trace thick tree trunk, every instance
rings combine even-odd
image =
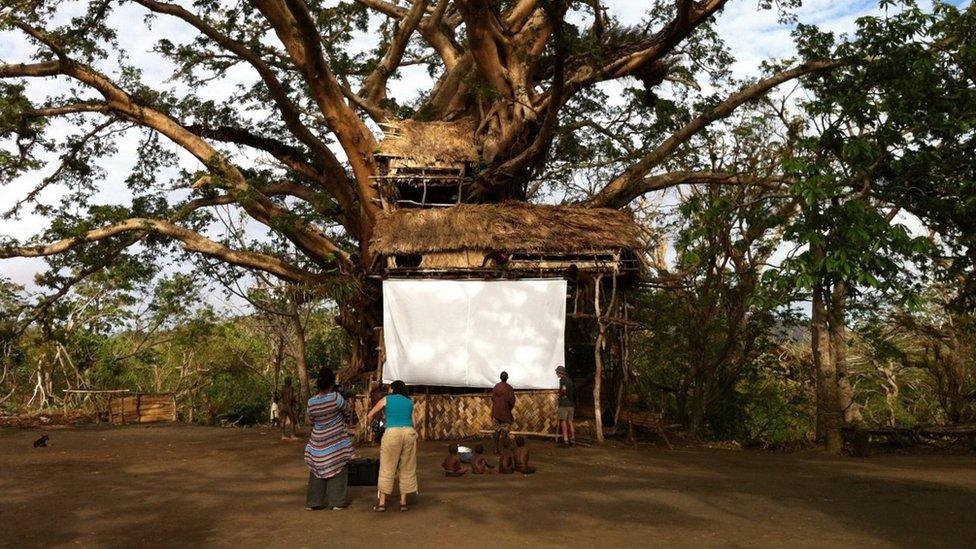
[[[602,328],[598,334],[594,350],[595,358],[595,373],[593,394],[594,404],[594,425],[595,435],[597,443],[604,443],[604,438],[602,416],[602,401],[601,397],[602,387],[602,383],[603,365],[601,348],[605,340],[605,334]]]
[[[861,420],[860,411],[853,401],[853,392],[848,374],[846,324],[847,284],[841,281],[835,283],[831,293],[830,302],[828,310],[828,323],[830,335],[831,356],[834,362],[837,376],[839,402],[845,423],[854,423]]]
[[[692,372],[688,371],[682,379],[675,394],[675,405],[678,421],[687,426],[690,426],[691,420],[690,407],[692,384],[693,386],[693,377]]]
[[[707,404],[705,393],[704,380],[700,380],[692,387],[692,396],[689,405],[688,416],[688,424],[690,433],[695,437],[702,438],[703,432],[705,411]]]
[[[295,339],[294,350],[294,356],[296,363],[296,367],[303,403],[307,402],[311,395],[310,384],[308,376],[305,334],[305,329],[302,323],[300,312],[296,297],[292,296],[290,300],[291,304],[291,308],[290,321],[292,325]]]
[[[628,339],[628,331],[625,324],[621,329],[617,331],[617,345],[619,356],[619,366],[618,385],[613,414],[613,423],[615,431],[619,426],[619,420],[621,411],[628,393],[629,372]],[[624,321],[627,322],[627,307],[625,301],[622,306],[622,310]]]
[[[966,359],[973,356],[972,348],[959,340],[953,321],[934,331],[939,336],[932,342],[930,370],[936,379],[939,401],[949,423],[955,424],[972,422],[976,417],[974,406],[973,391],[967,377]]]
[[[822,288],[818,285],[813,289],[811,328],[811,341],[814,366],[818,373],[819,388],[818,393],[819,398],[818,409],[822,416],[817,421],[823,425],[824,435],[823,443],[828,454],[840,454],[842,449],[842,439],[841,430],[844,412],[842,407],[837,372],[831,345],[827,311]]]
[[[336,319],[337,323],[348,335],[351,346],[351,355],[348,363],[337,374],[337,381],[347,383],[368,372],[376,371],[380,366],[378,353],[380,330],[382,326],[381,289],[375,282],[367,280],[363,284],[363,291],[355,297],[342,304]]]
[[[887,416],[885,424],[889,427],[894,427],[896,424],[896,410],[895,406],[899,398],[900,390],[895,370],[890,363],[879,366],[879,369],[884,378],[883,386],[885,391],[885,396]]]
[[[822,371],[819,367],[819,363],[814,359],[812,362],[812,366],[814,378],[815,400],[815,427],[814,440],[819,443],[823,443],[826,436],[826,426],[825,422],[826,414],[826,396],[824,393],[825,384]],[[811,322],[811,345],[818,336],[816,331],[820,328],[815,328]]]
[[[271,365],[271,369],[273,373],[272,397],[276,396],[280,385],[280,381],[281,366],[284,359],[285,347],[285,341],[284,334],[279,331],[276,340],[276,346]]]

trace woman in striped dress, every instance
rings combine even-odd
[[[347,432],[347,423],[351,415],[349,404],[335,389],[335,375],[329,368],[323,367],[316,378],[319,392],[308,401],[307,415],[311,426],[311,432],[305,450],[305,462],[310,470],[307,493],[306,510],[324,509],[328,506],[335,510],[345,508],[347,504],[346,488],[347,484],[347,462],[355,456],[354,448]]]

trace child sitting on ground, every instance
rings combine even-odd
[[[494,467],[490,465],[484,455],[484,447],[481,443],[475,446],[474,452],[475,453],[471,461],[471,472],[474,474],[479,474],[494,473]]]
[[[536,467],[529,465],[529,451],[525,444],[525,439],[521,436],[516,436],[515,441],[516,446],[515,453],[515,470],[524,474],[532,474],[536,472]]]
[[[503,441],[503,446],[499,458],[498,472],[502,474],[511,474],[515,472],[515,456],[510,446],[509,438],[505,437]]]
[[[449,448],[449,454],[442,463],[442,467],[445,471],[445,475],[451,477],[459,477],[465,474],[467,471],[462,464],[459,454],[458,446],[456,444],[452,444]]]

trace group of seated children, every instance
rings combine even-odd
[[[515,450],[512,449],[507,436],[503,441],[503,445],[499,457],[497,469],[489,463],[484,454],[484,448],[482,444],[476,445],[470,464],[470,470],[472,474],[491,474],[495,473],[510,474],[517,472],[524,474],[531,474],[536,472],[536,467],[529,465],[529,451],[525,444],[525,438],[518,435],[515,439]],[[468,469],[464,465],[459,454],[458,445],[453,444],[448,448],[449,454],[441,464],[447,477],[460,477],[467,473]]]

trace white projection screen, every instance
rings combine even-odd
[[[567,285],[565,280],[482,281],[459,280],[387,280],[383,282],[385,363],[383,373],[384,384],[399,379],[410,385],[423,385],[486,388],[496,384],[501,370],[509,373],[509,383],[517,389],[555,389],[559,385],[554,369],[564,363],[565,318]]]

